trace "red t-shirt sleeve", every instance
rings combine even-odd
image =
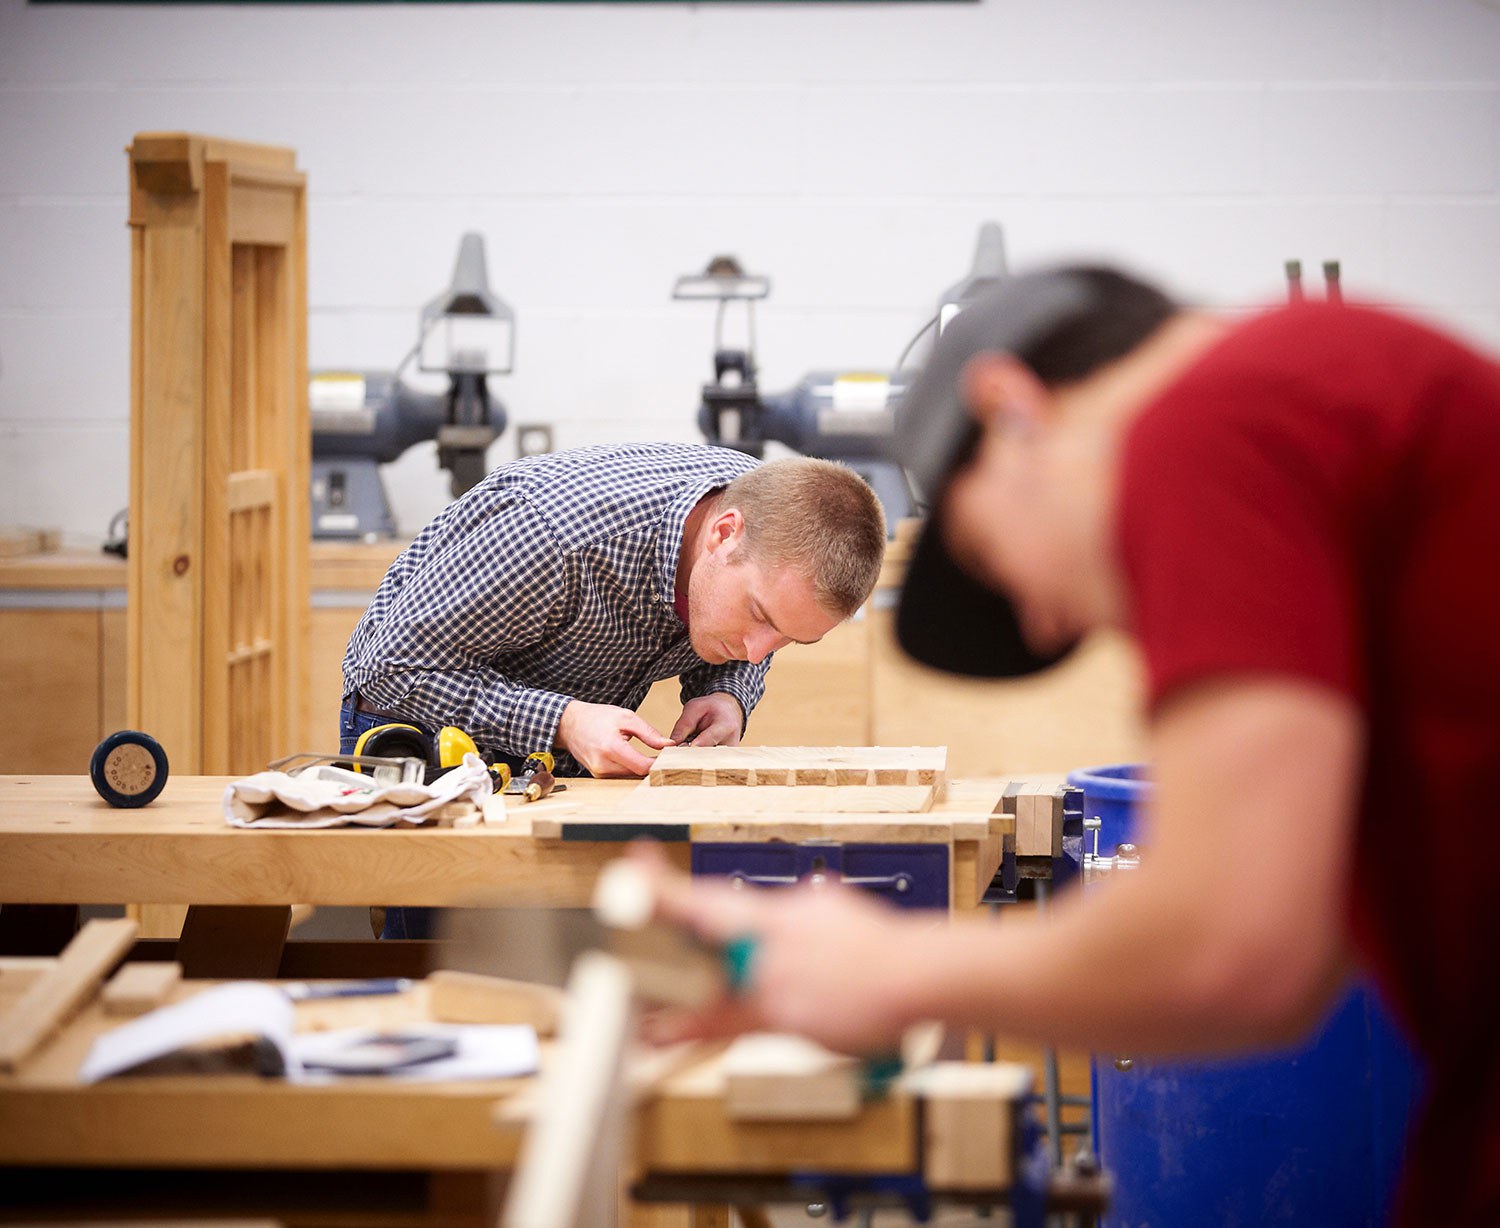
[[[1253,673],[1291,676],[1322,684],[1362,701],[1364,689],[1347,509],[1359,442],[1340,429],[1340,417],[1281,366],[1260,360],[1261,347],[1240,337],[1221,345],[1143,412],[1126,435],[1118,500],[1118,540],[1133,631],[1141,645],[1148,673],[1148,703],[1154,709],[1177,688],[1214,675]],[[1273,353],[1297,348],[1297,336],[1281,327]]]

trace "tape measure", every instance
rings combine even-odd
[[[144,732],[123,730],[107,736],[93,752],[89,769],[90,778],[100,796],[113,807],[136,808],[148,804],[160,794],[168,778],[168,764],[166,754],[157,740]]]

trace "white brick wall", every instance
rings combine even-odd
[[[186,129],[294,146],[310,181],[310,352],[313,366],[393,366],[414,340],[419,305],[445,285],[462,231],[485,233],[493,285],[518,311],[516,374],[493,383],[512,420],[552,422],[559,444],[646,437],[693,439],[698,386],[708,373],[712,310],[668,300],[673,278],[728,250],[774,281],[757,330],[765,384],[785,388],[812,367],[890,365],[944,287],[965,272],[979,223],[1001,221],[1015,265],[1079,256],[1119,260],[1201,300],[1233,308],[1280,296],[1282,260],[1340,258],[1349,291],[1390,300],[1500,347],[1500,4],[1492,0],[996,0],[948,4],[43,6],[0,0],[0,521],[60,524],[73,544],[94,544],[127,498],[128,257],[124,147],[137,130]],[[401,525],[412,532],[444,503],[447,482],[426,445],[389,467],[387,478]],[[508,432],[490,459],[514,453]]]

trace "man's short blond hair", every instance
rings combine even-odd
[[[845,618],[852,616],[873,590],[882,565],[886,543],[885,517],[879,500],[867,482],[848,466],[827,460],[797,457],[770,461],[734,479],[720,493],[719,508],[737,508],[744,518],[746,557],[767,568],[790,567],[810,581],[819,604]]]

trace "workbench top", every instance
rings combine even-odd
[[[597,841],[540,837],[533,833],[533,820],[610,815],[641,783],[634,780],[567,780],[567,790],[531,804],[508,803],[506,821],[467,827],[334,828],[307,831],[235,829],[223,820],[221,798],[232,777],[170,777],[157,800],[139,809],[113,809],[99,797],[86,775],[69,776],[0,776],[0,900],[8,903],[288,905],[297,903],[362,906],[396,900],[412,905],[464,905],[492,899],[501,891],[507,903],[575,907],[587,903],[598,868],[621,852],[619,833]],[[993,872],[1006,819],[994,812],[1003,780],[950,781],[948,798],[925,814],[704,816],[706,827],[733,828],[736,839],[833,838],[883,840],[897,829],[910,842],[941,842],[968,849],[976,880]],[[671,843],[667,854],[686,867],[688,845]]]

